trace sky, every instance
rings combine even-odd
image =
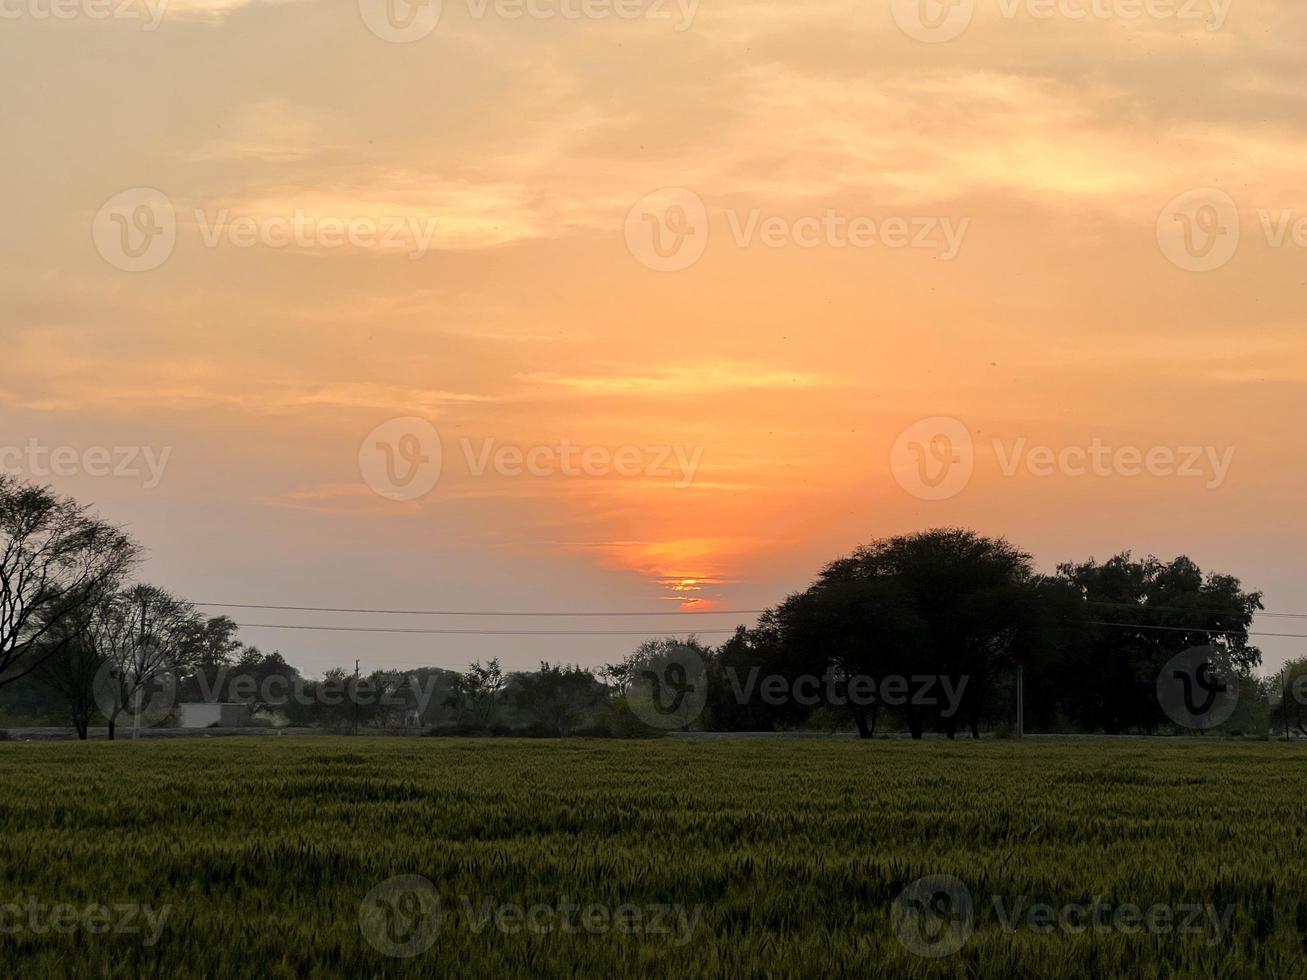
[[[207,607],[247,625],[241,636],[314,673],[333,667],[462,666],[491,656],[516,669],[547,659],[596,665],[622,657],[644,636],[729,630],[739,621],[807,585],[824,562],[876,537],[954,524],[1005,537],[1034,555],[1039,568],[1132,550],[1239,576],[1275,612],[1307,612],[1304,517],[1307,254],[1306,10],[1291,0],[892,0],[745,3],[734,0],[288,0],[0,0],[0,365],[0,467],[47,482],[130,528],[149,551],[141,576],[198,602],[357,608],[660,613],[642,617],[429,617]],[[369,633],[267,629],[269,624],[615,633],[590,636]],[[1307,640],[1262,638],[1271,669]],[[1307,633],[1294,619],[1258,617],[1258,631]]]

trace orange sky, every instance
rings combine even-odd
[[[823,561],[871,537],[949,523],[1009,536],[1045,566],[1129,548],[1168,557],[1181,552],[1266,590],[1268,609],[1306,611],[1303,512],[1307,233],[1302,161],[1307,158],[1306,13],[1290,0],[1199,4],[1207,19],[1039,16],[1008,0],[980,0],[960,36],[930,44],[899,28],[912,6],[888,2],[667,4],[670,18],[504,18],[496,7],[446,0],[430,32],[404,45],[376,36],[373,2],[172,0],[153,31],[141,19],[42,19],[24,1],[0,28],[0,187],[6,219],[0,223],[0,445],[173,447],[160,484],[80,473],[48,479],[131,526],[152,553],[147,575],[199,601],[413,608],[674,610],[690,597],[702,608],[758,608],[807,583]],[[501,657],[514,668],[558,657],[594,664],[617,657],[639,638],[364,635],[245,631],[313,671],[361,657],[365,668]],[[1221,476],[1003,472],[1016,447],[1087,447],[1234,451]],[[387,500],[360,474],[360,447],[378,425],[409,416],[429,421],[441,438],[440,480],[418,500]],[[139,187],[160,191],[175,217],[175,243],[156,267],[131,273],[104,255],[118,227],[104,206]],[[971,441],[966,485],[940,501],[914,496],[905,429],[936,416],[956,420]],[[476,474],[478,453],[566,445],[615,461],[627,446],[639,475]],[[390,626],[641,629],[662,620],[396,620]],[[685,268],[659,272],[644,200],[672,231],[680,204],[691,229]],[[1191,272],[1178,248],[1188,221],[1203,235],[1216,217],[1215,268]],[[894,246],[894,220],[956,231],[958,248]],[[241,622],[357,623],[362,617],[248,611]],[[336,243],[331,224],[398,230],[389,242]],[[270,244],[296,215],[313,230],[307,243]],[[729,627],[734,619],[680,617],[664,628]],[[844,233],[856,218],[883,237],[855,247]],[[228,223],[239,218],[261,231],[248,248]],[[1265,640],[1272,665],[1302,642]],[[1260,629],[1292,633],[1291,620],[1261,619]],[[764,222],[795,233],[767,244]]]

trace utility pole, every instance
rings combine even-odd
[[[359,704],[359,685],[360,661],[356,658],[355,681],[353,692],[354,708],[354,721],[353,732],[354,736],[358,736]]]
[[[1285,740],[1289,742],[1290,736],[1287,684],[1287,678],[1289,670],[1287,663],[1281,672],[1282,688],[1282,704],[1281,708],[1283,719]]]
[[[1021,739],[1024,735],[1024,680],[1023,667],[1018,665],[1016,680],[1016,695],[1017,699],[1016,714],[1016,737]]]
[[[141,675],[143,668],[143,659],[146,655],[146,647],[148,606],[146,593],[142,591],[141,596],[140,637],[136,660],[136,670],[132,680],[135,686],[134,700],[133,741],[139,737],[139,726],[142,694]]]

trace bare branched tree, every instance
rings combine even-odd
[[[49,488],[24,483],[0,474],[0,687],[19,680],[75,641],[79,631],[65,627],[117,585],[138,559],[139,548],[122,530],[96,518],[74,500],[54,494]]]
[[[109,738],[114,740],[119,717],[129,715],[138,719],[146,708],[144,701],[148,692],[161,680],[169,680],[170,688],[164,692],[164,704],[151,706],[152,710],[172,711],[178,677],[197,659],[199,650],[195,642],[200,616],[191,604],[157,587],[142,584],[108,597],[97,607],[87,632],[106,665],[97,683],[97,695],[101,711],[107,716]]]

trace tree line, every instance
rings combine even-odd
[[[124,722],[170,723],[178,702],[234,701],[276,723],[329,729],[474,734],[641,736],[679,729],[730,731],[850,730],[865,738],[892,731],[912,736],[1005,733],[1015,721],[1015,680],[1020,672],[1027,732],[1155,733],[1177,730],[1155,694],[1158,674],[1180,652],[1202,645],[1238,685],[1238,705],[1223,729],[1263,733],[1273,726],[1307,735],[1307,660],[1291,663],[1278,680],[1257,677],[1261,654],[1248,635],[1262,598],[1232,576],[1205,572],[1185,556],[1168,561],[1126,554],[1059,565],[1053,574],[1039,574],[1031,556],[1004,540],[953,527],[875,540],[828,563],[806,589],[793,593],[716,648],[691,639],[653,638],[602,670],[544,662],[537,671],[505,672],[496,660],[466,670],[377,671],[357,678],[341,668],[307,679],[282,656],[242,643],[230,618],[204,616],[191,603],[158,586],[134,580],[142,549],[128,534],[51,489],[0,476],[0,711],[12,718],[70,723],[82,739],[99,723],[115,738]]]

